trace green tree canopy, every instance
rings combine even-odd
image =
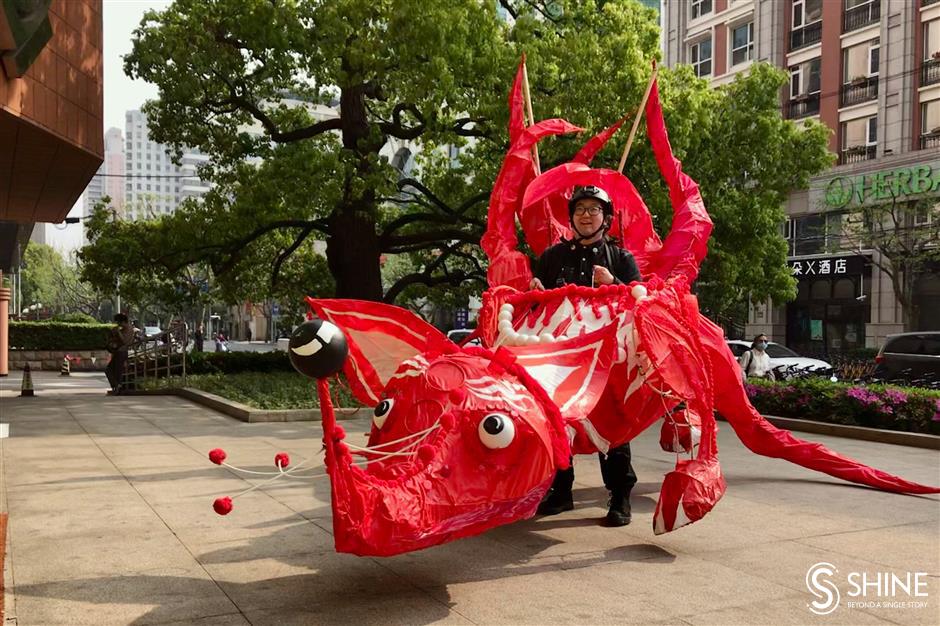
[[[151,225],[103,225],[107,228],[148,228],[132,259],[170,275],[195,263],[207,263],[221,282],[232,283],[248,257],[256,259],[276,277],[311,237],[327,239],[326,256],[337,296],[372,299],[409,297],[435,289],[448,292],[471,281],[482,289],[483,261],[477,246],[485,221],[486,201],[507,146],[507,94],[520,54],[527,53],[535,118],[564,117],[593,133],[636,110],[660,46],[656,13],[633,0],[569,0],[556,2],[451,0],[178,0],[165,11],[146,14],[124,66],[129,75],[158,84],[160,98],[145,105],[152,137],[181,151],[191,145],[211,156],[202,175],[215,184],[210,194]],[[829,163],[825,128],[814,122],[799,128],[780,117],[779,95],[785,74],[757,63],[731,85],[713,91],[686,66],[659,72],[662,98],[674,151],[700,186],[716,225],[700,286],[703,303],[716,313],[740,297],[787,299],[794,292],[778,230],[784,197]],[[639,136],[625,170],[648,203],[663,235],[672,210],[650,150]],[[554,139],[540,147],[543,169],[570,158],[587,136]],[[379,258],[392,253],[413,256],[393,284],[382,285]],[[409,180],[387,158],[404,146],[420,155]],[[625,132],[596,158],[595,165],[616,166]],[[95,245],[111,245],[110,237],[99,237]],[[510,16],[500,20],[497,5]]]
[[[98,313],[99,297],[91,287],[80,280],[77,269],[66,261],[57,250],[47,244],[30,243],[24,254],[22,273],[22,301],[23,307],[39,304],[56,314],[73,313],[83,313],[94,316]]]

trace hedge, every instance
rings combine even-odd
[[[110,324],[95,324],[48,321],[10,321],[9,336],[10,347],[14,349],[29,350],[105,350],[108,332],[114,326]]]
[[[187,372],[194,374],[233,374],[245,372],[295,372],[285,351],[276,350],[269,352],[201,352],[193,351],[188,354]]]
[[[774,382],[750,379],[745,385],[749,398],[757,410],[763,414],[805,419],[840,424],[871,427],[892,430],[940,435],[940,391],[887,385],[861,385],[833,382],[823,378],[807,378],[791,381]]]
[[[211,374],[187,375],[185,385],[180,377],[173,377],[156,380],[150,379],[141,386],[145,389],[152,389],[182,387],[196,388],[256,408],[266,410],[293,409],[310,409],[319,407],[316,382],[297,373],[279,372],[270,373],[252,372],[243,372],[235,374]],[[333,379],[331,383],[334,405],[338,407],[349,408],[362,406],[352,396],[345,384]]]

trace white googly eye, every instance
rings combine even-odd
[[[490,413],[481,420],[478,427],[478,434],[484,446],[491,449],[500,449],[509,446],[513,441],[515,434],[515,429],[514,424],[511,418],[504,414],[496,413]]]
[[[377,428],[381,429],[382,428],[394,405],[394,399],[384,399],[375,407],[373,417],[373,422]]]

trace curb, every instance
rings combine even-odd
[[[927,434],[888,430],[866,427],[837,424],[807,420],[766,415],[764,418],[779,428],[795,431],[835,436],[845,438],[936,450],[940,450],[940,436]]]
[[[192,388],[171,388],[169,389],[124,391],[121,395],[133,395],[137,396],[154,395],[174,395],[179,396],[217,411],[244,422],[251,423],[274,422],[317,421],[321,420],[321,411],[317,409],[263,410],[226,399],[220,396]],[[335,408],[337,420],[350,420],[370,416],[373,409],[364,407],[355,409]]]

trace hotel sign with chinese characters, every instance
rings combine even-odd
[[[865,266],[865,257],[853,255],[851,256],[839,256],[819,258],[788,260],[788,265],[794,277],[799,279],[808,278],[821,278],[855,276],[862,274]]]
[[[853,176],[840,176],[833,178],[826,184],[823,201],[827,208],[838,209],[854,206],[861,206],[867,203],[877,203],[893,200],[905,201],[914,196],[940,191],[940,163],[917,165],[890,170],[861,174]]]

